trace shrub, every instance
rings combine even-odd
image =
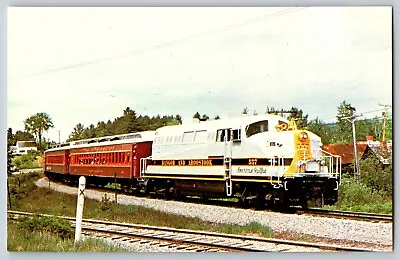
[[[45,231],[34,231],[26,232],[30,230],[18,227],[18,222],[12,221],[7,222],[7,250],[10,252],[79,252],[127,252],[128,250],[122,247],[116,246],[100,240],[89,238],[82,239],[79,243],[75,244],[73,238],[69,239],[62,239],[59,235]]]
[[[103,194],[105,195],[103,196],[101,202],[99,204],[98,208],[102,211],[107,211],[112,210],[112,207],[115,203],[111,201],[111,200],[108,196],[107,198],[107,194]]]
[[[375,212],[392,213],[392,205],[391,201],[387,201],[387,195],[382,191],[373,190],[372,188],[368,186],[364,183],[360,183],[356,182],[353,178],[344,178],[340,186],[339,191],[339,199],[335,206],[337,208],[344,210],[358,211],[371,212]]]
[[[33,173],[29,173],[14,175],[8,177],[8,184],[9,192],[11,199],[13,207],[14,206],[19,203],[20,203],[21,198],[22,198],[33,192],[36,188],[35,182],[34,181],[38,179],[41,175],[42,174],[35,172],[31,172]]]
[[[360,169],[362,182],[372,189],[374,191],[380,191],[384,193],[387,197],[392,197],[392,192],[393,188],[392,181],[392,177],[393,173],[392,168],[392,162],[390,161],[389,165],[382,165],[379,161],[375,159],[368,158],[366,159],[360,160]]]
[[[26,229],[30,231],[44,231],[56,234],[63,239],[67,239],[72,238],[74,234],[69,221],[59,218],[55,217],[39,216],[36,215],[31,218],[25,218],[19,223],[17,227]]]
[[[16,169],[28,169],[37,168],[39,167],[39,163],[36,160],[36,156],[35,152],[28,152],[28,154],[19,156],[15,156],[12,160],[12,164],[18,168]]]
[[[339,198],[338,205],[357,205],[379,203],[385,203],[385,196],[382,196],[382,193],[378,191],[374,191],[364,183],[359,183],[351,178],[347,179],[343,179],[342,183],[339,190]]]

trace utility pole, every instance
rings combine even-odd
[[[386,142],[385,141],[386,124],[388,111],[388,107],[392,107],[391,105],[387,105],[381,104],[379,102],[379,106],[384,106],[385,108],[385,112],[382,112],[383,117],[384,121],[383,120],[382,135],[382,142]]]
[[[58,135],[59,139],[59,145],[60,143],[60,130],[58,130],[58,133],[59,137]]]
[[[362,114],[356,115],[357,114],[353,114],[353,115],[345,117],[342,117],[342,119],[345,119],[352,123],[352,129],[353,141],[354,151],[355,165],[354,176],[357,180],[359,183],[361,180],[360,172],[359,168],[359,164],[358,159],[356,142],[355,125],[356,118],[362,116]]]

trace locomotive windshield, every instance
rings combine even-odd
[[[268,131],[268,120],[266,120],[257,122],[251,124],[246,127],[246,136],[249,137],[255,134],[256,134]]]

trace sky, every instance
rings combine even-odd
[[[250,112],[265,113],[267,107],[288,109],[298,107],[311,119],[319,118],[327,122],[334,122],[339,104],[345,99],[367,118],[381,115],[383,107],[378,104],[392,105],[392,7],[147,7],[9,7],[7,31],[7,127],[11,127],[14,133],[24,129],[23,120],[39,112],[50,114],[55,127],[45,133],[45,137],[55,141],[65,141],[79,122],[86,126],[122,116],[124,108],[129,107],[142,115],[181,115],[185,123],[197,112],[211,116],[229,117],[239,115],[245,106]]]

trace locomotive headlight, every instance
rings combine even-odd
[[[305,140],[309,139],[308,138],[308,134],[306,132],[302,132],[300,135],[300,139]]]

